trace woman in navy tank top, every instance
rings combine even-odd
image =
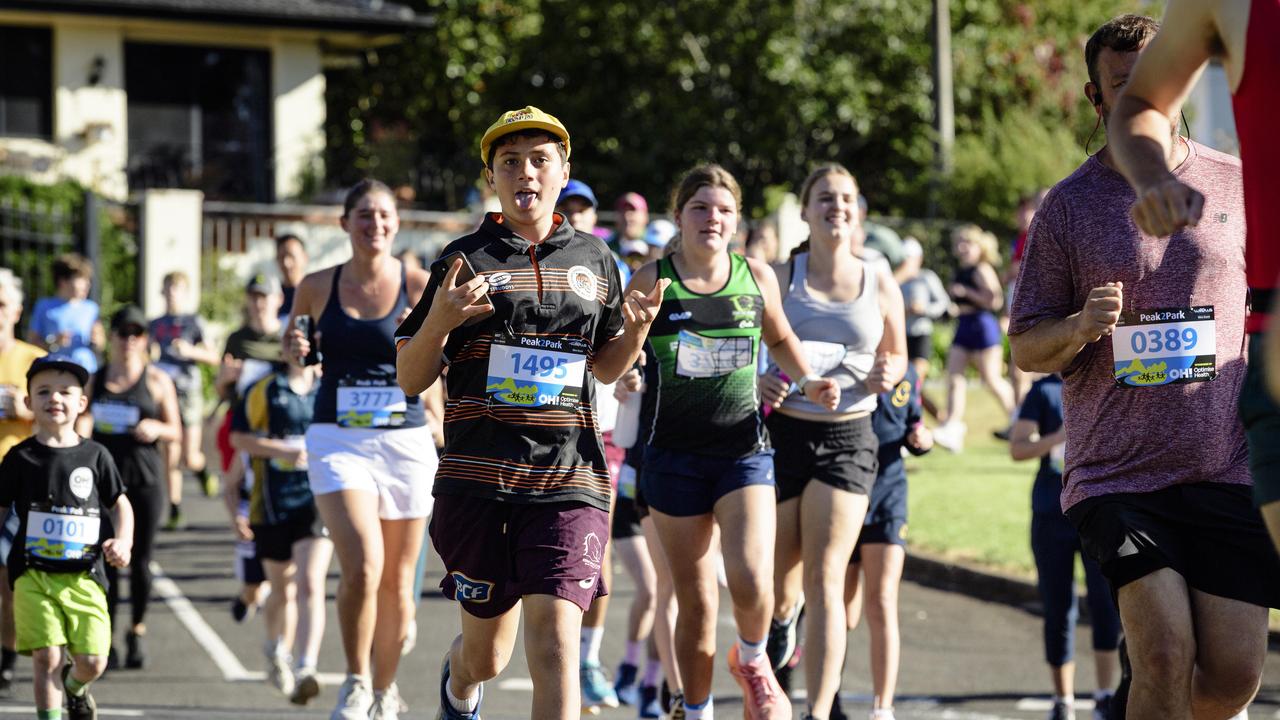
[[[334,541],[341,571],[337,608],[348,672],[331,718],[397,718],[400,700],[394,682],[403,644],[414,618],[413,574],[432,505],[431,491],[437,460],[421,397],[406,397],[396,382],[393,332],[419,299],[427,283],[427,272],[408,269],[391,255],[399,221],[393,196],[386,184],[365,179],[347,193],[341,223],[350,238],[352,258],[345,263],[310,274],[298,286],[286,337],[286,351],[323,365],[313,422],[306,435],[310,482],[321,515]],[[309,339],[297,325],[301,316],[311,317],[313,334]]]

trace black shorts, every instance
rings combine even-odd
[[[612,539],[623,539],[635,537],[642,534],[640,523],[641,518],[638,512],[635,499],[620,496],[616,498],[612,519],[611,534]]]
[[[911,335],[907,336],[907,353],[910,360],[920,359],[931,360],[932,356],[932,334],[925,334],[923,335]]]
[[[863,525],[850,560],[851,564],[861,563],[862,546],[874,544],[897,545],[905,547],[906,541],[907,521],[903,518],[896,518]]]
[[[842,490],[866,496],[874,483],[878,467],[878,444],[870,415],[843,422],[831,423],[796,419],[774,411],[766,421],[774,451],[774,465],[779,502],[799,497],[810,480],[815,480]]]
[[[1249,334],[1249,361],[1239,400],[1239,415],[1246,432],[1249,449],[1250,467],[1254,485],[1253,494],[1255,504],[1259,507],[1280,501],[1280,423],[1280,410],[1266,389],[1263,369],[1265,349],[1261,333]]]
[[[286,562],[292,559],[292,547],[295,542],[314,537],[328,537],[328,532],[314,508],[309,511],[299,511],[296,516],[279,524],[269,525],[252,525],[258,559]]]
[[[1125,585],[1166,567],[1180,573],[1191,588],[1210,594],[1265,607],[1280,607],[1280,561],[1260,516],[1252,504],[1250,486],[1218,483],[1199,483],[1174,486],[1150,493],[1106,495],[1081,501],[1065,512],[1080,536],[1082,549],[1098,562],[1115,595]]]

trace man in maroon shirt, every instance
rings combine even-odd
[[[1049,192],[1033,221],[1012,306],[1009,333],[1015,362],[1026,371],[1061,372],[1067,440],[1062,508],[1079,533],[1083,549],[1099,562],[1117,597],[1132,663],[1131,688],[1117,691],[1117,710],[1136,720],[1201,717],[1228,718],[1244,709],[1256,693],[1266,651],[1267,605],[1280,603],[1280,569],[1265,529],[1251,503],[1247,446],[1234,406],[1246,374],[1243,340],[1245,335],[1244,204],[1239,161],[1178,136],[1175,108],[1162,125],[1168,148],[1161,162],[1177,181],[1204,191],[1205,222],[1160,239],[1142,234],[1129,217],[1135,194],[1117,170],[1111,148],[1105,147]],[[1104,123],[1139,54],[1159,27],[1151,19],[1129,15],[1113,19],[1095,33],[1085,48],[1090,77],[1084,92]]]
[[[1280,106],[1280,95],[1274,90],[1280,79],[1280,0],[1170,0],[1163,27],[1136,67],[1112,118],[1108,134],[1120,169],[1138,193],[1132,214],[1140,228],[1152,236],[1166,236],[1178,229],[1201,222],[1204,215],[1204,196],[1169,173],[1161,160],[1168,147],[1168,135],[1160,130],[1190,91],[1208,61],[1215,59],[1223,65],[1231,88],[1244,172],[1248,241],[1246,257],[1252,314],[1248,321],[1250,371],[1240,399],[1240,411],[1248,436],[1255,498],[1276,546],[1280,546],[1280,410],[1272,400],[1280,395],[1280,332],[1268,325],[1267,312],[1275,316],[1276,281],[1280,271],[1280,205],[1274,201],[1272,174],[1280,162],[1280,140],[1273,123]],[[1265,342],[1260,333],[1268,329]]]

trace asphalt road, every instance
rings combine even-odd
[[[263,633],[260,619],[236,625],[228,609],[237,586],[232,573],[232,543],[219,503],[194,496],[188,500],[189,526],[183,531],[162,533],[156,560],[163,572],[148,620],[150,666],[140,671],[116,670],[92,687],[103,718],[327,718],[337,689],[329,685],[309,708],[296,708],[264,681]],[[1043,718],[1047,709],[1048,675],[1042,659],[1039,618],[1025,610],[905,583],[901,595],[902,663],[897,716],[903,720],[986,720]],[[400,666],[399,686],[410,707],[407,718],[434,718],[437,709],[439,660],[458,629],[458,608],[431,591],[443,572],[434,556],[428,570],[427,595],[419,604],[419,644]],[[486,689],[484,716],[492,720],[527,717],[531,694],[526,666],[519,651],[506,671]],[[866,717],[871,689],[867,634],[861,627],[851,635],[843,688],[845,707],[853,717]],[[617,662],[625,637],[625,606],[632,594],[619,570],[603,651],[610,664]],[[321,674],[332,673],[335,686],[343,670],[333,599],[336,580],[336,560],[330,576],[329,620],[320,662]],[[1280,717],[1280,656],[1269,659],[1263,689],[1250,714],[1254,719]],[[16,699],[0,704],[0,717],[33,717],[30,664],[20,659]],[[715,677],[716,703],[722,717],[735,717],[740,711],[740,692],[722,666]],[[1087,651],[1078,657],[1079,719],[1087,720],[1093,669]],[[719,640],[723,652],[735,636],[727,609],[721,613]],[[636,717],[632,708],[601,712],[600,719]],[[1088,628],[1081,628],[1076,647],[1089,648]]]

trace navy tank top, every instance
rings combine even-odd
[[[406,397],[397,384],[394,336],[399,316],[410,305],[405,271],[402,264],[401,287],[395,304],[387,315],[378,319],[358,319],[350,317],[342,308],[339,296],[339,281],[343,269],[341,265],[335,269],[330,295],[316,327],[320,335],[323,373],[316,401],[313,423],[334,423],[345,427],[384,428],[389,429],[425,426],[425,413],[419,396]]]

